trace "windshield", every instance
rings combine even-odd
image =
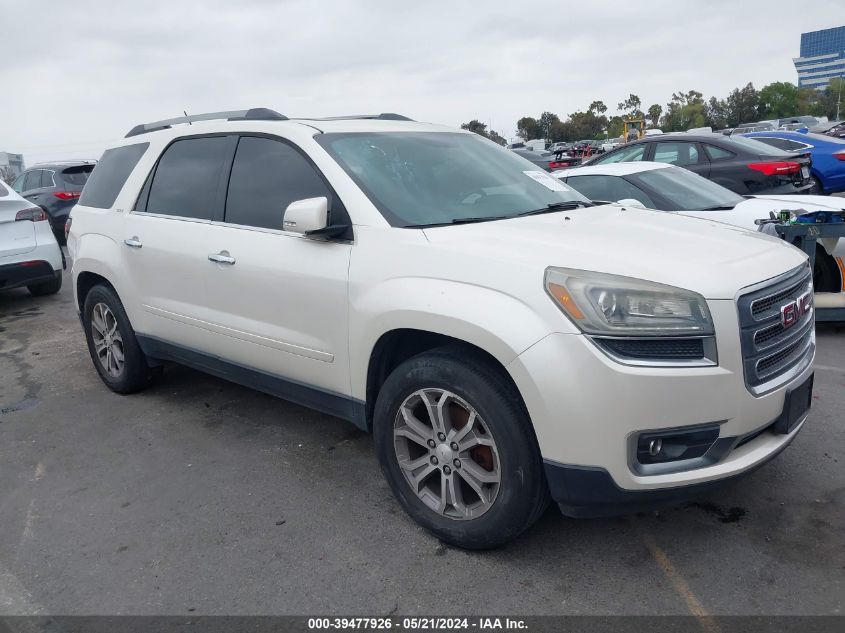
[[[525,159],[474,134],[433,132],[321,134],[315,138],[361,188],[392,226],[409,227],[448,223],[479,218],[494,220],[513,217],[525,212],[546,209],[551,205],[573,201],[588,203],[586,198]]]
[[[685,169],[676,167],[669,167],[631,174],[627,178],[633,183],[642,186],[648,191],[654,192],[671,202],[671,210],[689,211],[722,208],[732,208],[744,200],[741,196],[711,181]]]

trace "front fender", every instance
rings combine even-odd
[[[514,297],[493,289],[460,282],[426,278],[402,278],[386,280],[356,297],[351,297],[350,326],[351,387],[353,396],[364,400],[366,396],[366,383],[370,357],[377,342],[384,334],[397,329],[414,329],[445,335],[474,345],[486,351],[505,367],[522,352],[554,329],[547,319],[530,306]]]

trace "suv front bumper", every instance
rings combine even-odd
[[[507,366],[522,395],[533,424],[545,465],[551,493],[567,515],[580,516],[621,513],[656,502],[677,500],[750,471],[774,457],[792,441],[804,424],[803,419],[787,434],[780,434],[769,428],[783,413],[786,393],[810,377],[813,365],[809,361],[790,382],[757,397],[746,388],[735,303],[731,301],[710,301],[716,331],[719,365],[707,367],[639,367],[624,365],[610,359],[587,338],[577,334],[551,334],[522,353]],[[698,462],[685,469],[647,473],[636,464],[635,440],[641,433],[717,424],[720,439],[737,438],[717,461]]]

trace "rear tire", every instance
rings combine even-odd
[[[62,286],[62,275],[61,271],[58,271],[55,276],[54,280],[37,284],[27,286],[27,288],[33,296],[44,296],[58,293]]]
[[[109,389],[118,393],[125,394],[136,392],[148,386],[161,374],[161,367],[150,367],[146,357],[138,344],[135,334],[124,308],[116,293],[111,287],[104,284],[97,284],[90,290],[84,301],[82,320],[90,355],[98,374]]]
[[[810,178],[811,187],[807,191],[807,195],[824,195],[823,187],[819,179],[812,175]]]
[[[486,549],[501,546],[526,530],[541,516],[550,501],[542,461],[532,426],[519,394],[500,369],[479,353],[464,348],[446,347],[421,354],[404,362],[391,373],[380,390],[374,411],[374,440],[382,470],[399,503],[413,519],[446,543],[468,549]],[[433,421],[435,411],[443,411],[439,423]],[[416,488],[410,482],[418,477]],[[438,427],[445,436],[438,436]]]

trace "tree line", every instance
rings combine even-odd
[[[722,99],[712,96],[707,100],[700,91],[692,90],[674,93],[665,107],[656,103],[644,110],[640,97],[634,94],[617,104],[617,114],[608,115],[608,106],[601,100],[593,100],[584,111],[573,112],[563,119],[548,110],[538,117],[526,116],[517,120],[517,136],[525,140],[544,139],[550,142],[570,142],[579,140],[622,136],[624,127],[623,117],[640,117],[646,120],[648,127],[659,128],[666,132],[685,131],[692,128],[711,127],[715,130],[736,127],[744,123],[802,115],[825,116],[833,120],[837,112],[837,103],[845,85],[841,78],[832,80],[824,90],[800,88],[789,82],[772,82],[758,91],[751,82],[741,88],[736,88]],[[504,145],[506,141],[502,136],[476,119],[460,126]]]

